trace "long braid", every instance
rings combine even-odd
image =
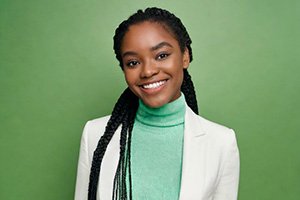
[[[127,126],[128,117],[128,113],[125,114],[124,120],[122,124],[122,127],[120,141],[120,151],[119,162],[117,168],[116,174],[114,180],[114,187],[113,192],[114,190],[113,199],[117,199],[119,195],[124,196],[122,189],[124,186],[124,184],[121,185],[119,184],[124,182],[122,182],[123,178],[124,170],[125,147],[127,138],[127,132],[128,124]],[[119,193],[120,188],[121,188],[121,193]],[[125,186],[126,188],[126,185]]]
[[[128,140],[128,152],[127,161],[128,165],[129,179],[129,194],[130,200],[132,199],[132,187],[131,170],[131,144],[132,132],[134,123],[130,123],[128,129],[129,129],[128,133],[129,131]],[[135,108],[131,110],[134,112],[131,112],[130,118],[130,122],[131,121],[133,122],[135,118],[136,114],[136,113],[138,106]],[[139,104],[134,104],[137,105]]]
[[[186,101],[189,107],[197,114],[199,114],[198,107],[197,103],[196,94],[193,83],[191,79],[191,77],[187,70],[188,69],[184,69],[184,75],[183,82],[181,88],[181,90],[185,96]]]
[[[118,127],[121,126],[120,147],[120,155],[114,179],[112,195],[113,200],[125,200],[129,199],[132,200],[132,189],[131,166],[131,139],[134,121],[138,105],[138,97],[136,96],[127,88],[122,94],[115,105],[110,118],[108,122],[103,135],[99,141],[96,149],[94,152],[90,176],[88,200],[96,200],[97,189],[98,185],[101,166],[102,161],[108,145]],[[191,44],[192,42],[187,31],[179,18],[177,18],[174,14],[162,9],[153,7],[155,8],[147,8],[145,11],[139,10],[134,14],[120,24],[115,33],[114,40],[114,50],[120,66],[123,70],[123,66],[121,54],[121,47],[123,38],[131,25],[146,21],[157,22],[170,31],[177,40],[181,50],[183,53],[188,48],[190,63],[193,60]],[[186,69],[183,69],[184,76],[181,90],[184,94],[188,105],[194,112],[198,114],[198,110],[196,96],[193,84],[191,77]],[[127,188],[126,175],[128,171],[129,178],[129,190]],[[129,191],[129,195],[126,192]]]
[[[131,135],[133,127],[133,125],[136,113],[138,106],[138,100],[136,96],[132,93],[131,94],[127,100],[129,104],[128,105],[128,111],[125,116],[122,126],[120,142],[120,157],[114,182],[114,185],[113,192],[114,190],[113,199],[127,199],[126,177],[127,167],[127,166],[130,168],[128,168],[130,176],[131,176],[130,153],[131,141]],[[130,178],[130,186],[129,190],[130,192],[130,196],[132,196],[131,181],[131,177]],[[126,150],[126,146],[127,148],[127,153]],[[127,141],[127,146],[126,144]]]
[[[115,105],[111,116],[108,122],[103,135],[100,139],[97,146],[95,152],[94,150],[92,165],[90,174],[90,178],[88,196],[88,200],[96,200],[96,196],[99,178],[100,172],[100,168],[103,158],[105,152],[109,143],[118,127],[122,124],[123,135],[128,130],[128,126],[124,125],[124,124],[128,123],[126,119],[127,112],[130,107],[131,102],[137,104],[138,102],[137,97],[127,88],[122,94]],[[127,101],[132,100],[134,101]],[[124,147],[119,147],[122,148]]]

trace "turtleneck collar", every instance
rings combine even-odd
[[[177,99],[158,108],[153,108],[149,107],[146,105],[140,100],[139,101],[139,105],[136,116],[136,120],[143,124],[150,126],[162,127],[175,126],[184,123],[185,111],[185,100],[184,95],[185,94],[181,93],[181,96]]]

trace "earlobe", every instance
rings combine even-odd
[[[186,69],[189,67],[190,60],[189,55],[189,50],[186,48],[183,54],[183,68]]]

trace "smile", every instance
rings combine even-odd
[[[142,85],[141,87],[145,89],[153,89],[157,88],[166,83],[166,80],[162,80],[164,81],[160,81],[148,84]]]

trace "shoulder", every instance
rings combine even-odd
[[[203,127],[203,128],[205,132],[209,136],[221,139],[228,139],[236,136],[233,129],[226,126],[212,121],[207,119],[202,116],[198,116],[198,118]]]
[[[210,152],[218,159],[222,160],[225,162],[232,162],[238,165],[239,161],[239,153],[238,146],[236,138],[236,135],[234,130],[230,128],[215,122],[209,120],[201,116],[197,116],[198,119],[203,129],[204,135],[205,140]]]
[[[110,115],[108,115],[106,116],[90,120],[85,124],[83,135],[85,137],[93,139],[96,139],[101,137],[105,130],[105,128],[109,119],[110,119]]]
[[[204,128],[211,147],[215,147],[216,151],[219,149],[219,153],[224,155],[225,156],[230,156],[231,153],[236,154],[237,151],[238,153],[238,148],[237,144],[235,131],[233,129],[220,124],[209,120],[204,118],[204,117],[199,116],[199,119],[202,123]]]
[[[108,116],[105,116],[98,118],[93,119],[88,121],[87,124],[92,127],[97,127],[105,125],[108,121],[111,115],[106,115]]]
[[[192,110],[188,108],[187,110],[186,125],[188,128],[189,132],[195,136],[197,136],[196,137],[201,135],[205,136],[205,137],[211,145],[218,146],[218,147],[235,146],[236,144],[236,138],[235,133],[233,129],[212,121],[205,118],[205,117],[195,114]]]
[[[85,124],[81,140],[81,144],[85,144],[87,150],[90,158],[92,157],[92,153],[95,149],[99,140],[103,134],[105,130],[107,123],[110,117],[110,115],[102,117],[91,120],[90,120]]]

